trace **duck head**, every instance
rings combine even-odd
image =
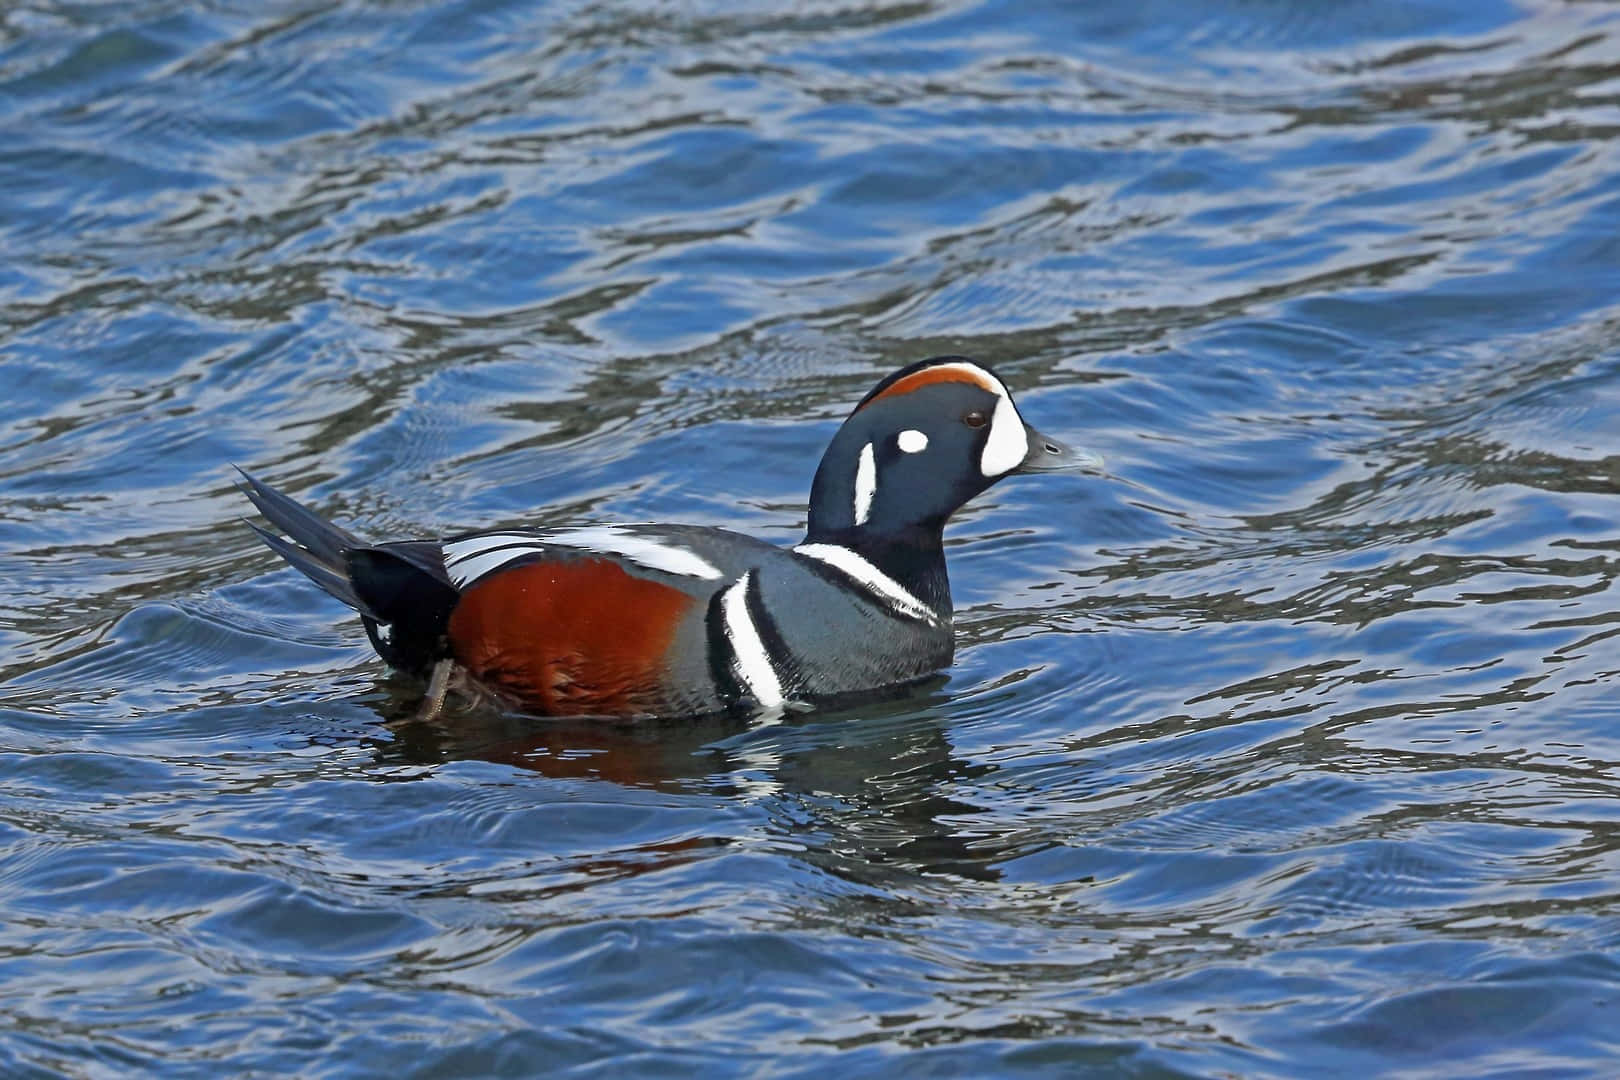
[[[912,364],[886,377],[861,400],[838,431],[819,465],[812,486],[807,540],[863,548],[938,538],[947,519],[969,500],[1003,478],[1019,473],[1098,469],[1102,459],[1042,434],[1024,421],[1003,381],[988,366],[962,356],[942,356]]]

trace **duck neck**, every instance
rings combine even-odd
[[[902,530],[889,530],[879,533],[860,527],[835,529],[819,528],[813,519],[805,537],[805,543],[835,545],[855,552],[937,613],[948,618],[952,609],[950,590],[942,539],[943,523],[913,526]]]

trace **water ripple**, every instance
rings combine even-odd
[[[1620,89],[1613,10],[1528,2],[1114,4],[871,2],[540,7],[473,0],[241,7],[130,0],[88,8],[46,0],[0,13],[0,360],[10,391],[0,423],[0,755],[8,781],[0,802],[0,1071],[22,1075],[286,1073],[741,1075],[1291,1075],[1314,1071],[1602,1073],[1612,1059],[1620,894],[1614,632]],[[592,725],[483,713],[428,724],[411,719],[418,687],[381,672],[355,622],[255,544],[228,465],[250,466],[359,533],[381,539],[501,523],[663,518],[733,526],[785,543],[796,538],[816,457],[848,405],[896,363],[943,351],[983,355],[1010,380],[1031,422],[1107,456],[1107,477],[998,484],[950,532],[960,651],[951,672],[880,700],[755,728],[734,720]]]

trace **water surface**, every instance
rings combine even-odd
[[[21,1076],[529,1076],[1612,1075],[1620,1058],[1620,612],[1612,595],[1620,543],[1620,8],[1598,2],[846,3],[36,3],[0,10],[0,372],[0,1073]],[[797,540],[814,462],[848,406],[894,365],[949,351],[995,364],[1035,425],[1107,456],[1107,477],[1010,480],[968,508],[949,532],[960,649],[952,672],[890,699],[756,729],[724,720],[629,726],[477,716],[450,724],[411,723],[412,688],[382,671],[355,620],[255,543],[227,463],[244,464],[372,538],[525,522],[679,519]]]

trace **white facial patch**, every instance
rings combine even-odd
[[[856,526],[863,524],[868,520],[877,482],[874,450],[871,443],[867,443],[860,452],[855,478],[853,511]]]
[[[1004,389],[1000,393],[991,418],[990,427],[980,461],[981,473],[987,477],[996,477],[1006,474],[1021,464],[1029,450],[1025,426]]]
[[[1004,384],[987,370],[975,364],[961,360],[935,366],[973,376],[974,381],[991,391],[997,398],[984,448],[979,461],[982,475],[992,478],[1004,475],[1021,464],[1029,449],[1025,427]]]
[[[914,429],[907,429],[900,432],[897,438],[898,447],[903,452],[910,454],[918,453],[927,448],[929,440],[924,432]]]

